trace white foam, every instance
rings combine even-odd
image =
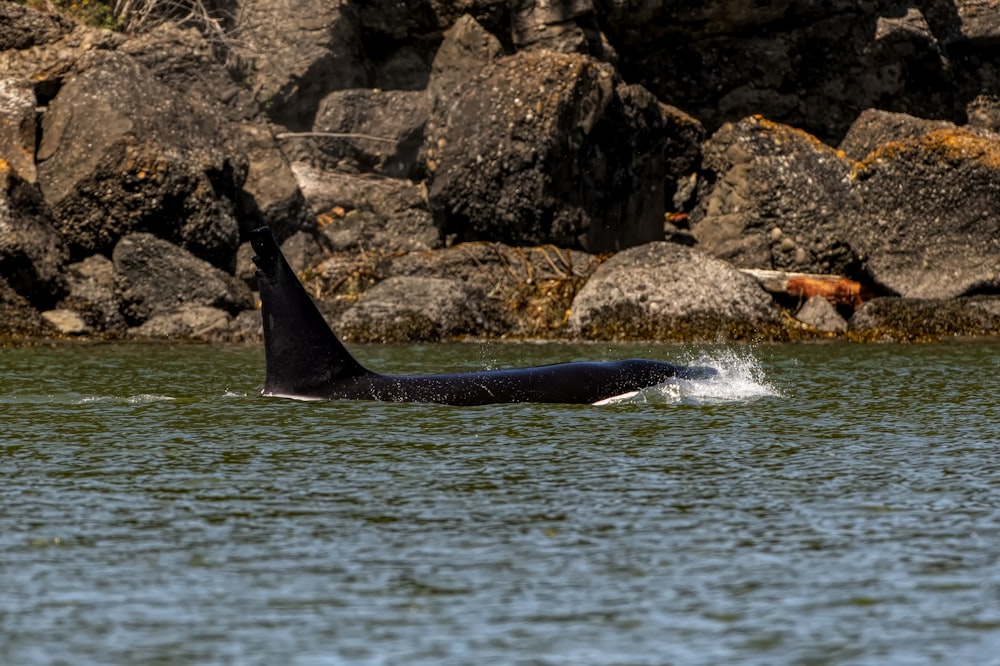
[[[750,347],[721,348],[704,353],[689,361],[689,365],[703,365],[713,367],[717,372],[716,376],[702,380],[680,382],[682,396],[687,402],[705,403],[744,402],[769,397],[780,397],[780,391],[768,381],[763,366]]]
[[[598,401],[594,405],[629,404],[715,404],[731,402],[746,402],[768,397],[780,396],[781,392],[767,380],[762,364],[749,347],[718,349],[685,359],[685,365],[712,367],[718,372],[715,376],[703,379],[674,379],[656,386]]]

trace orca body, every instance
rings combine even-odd
[[[307,400],[349,399],[472,405],[521,402],[589,404],[636,392],[674,378],[696,379],[715,375],[713,368],[690,368],[652,360],[639,359],[599,362],[577,362],[525,368],[492,370],[438,375],[385,375],[368,370],[354,359],[333,332],[285,259],[269,229],[262,227],[253,231],[251,236],[262,308],[266,363],[266,377],[262,395]]]

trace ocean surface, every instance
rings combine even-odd
[[[905,346],[833,344],[746,346],[485,344],[361,347],[354,350],[371,368],[396,372],[431,372],[639,356],[711,365],[721,371],[716,379],[668,384],[620,403],[602,406],[508,405],[463,408],[416,404],[293,401],[260,397],[264,356],[261,348],[182,345],[76,345],[0,350],[0,664],[291,664],[649,664],[1000,664],[1000,341]]]

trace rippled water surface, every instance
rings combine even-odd
[[[711,364],[722,371],[715,380],[668,385],[619,404],[604,406],[505,405],[469,408],[350,402],[304,403],[259,397],[264,362],[261,349],[199,346],[80,346],[0,350],[0,664],[893,664],[1000,664],[1000,343],[981,342],[909,346],[806,345],[751,347],[472,345],[361,348],[358,356],[377,369],[414,373],[633,355]]]

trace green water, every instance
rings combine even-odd
[[[601,407],[509,405],[470,408],[350,402],[306,403],[260,398],[264,362],[260,349],[165,345],[0,349],[0,664],[998,664],[1000,651],[1000,344],[985,342],[906,346],[802,345],[751,347],[476,345],[362,348],[358,354],[372,367],[401,373],[643,355],[676,362],[707,361],[722,371],[716,380],[669,385],[627,403]]]

